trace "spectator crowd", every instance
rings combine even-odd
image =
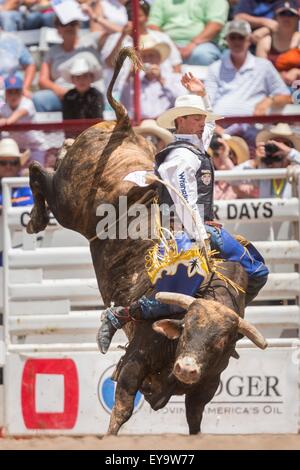
[[[157,147],[172,140],[172,134],[159,128],[153,120],[166,110],[173,107],[177,97],[185,93],[181,80],[183,73],[191,69],[196,76],[198,72],[204,81],[214,112],[222,116],[262,116],[275,112],[279,115],[284,107],[295,103],[294,97],[300,83],[300,0],[139,0],[138,17],[141,55],[145,69],[140,72],[141,94],[141,117],[145,122],[138,131],[147,135]],[[9,127],[14,124],[36,122],[38,112],[61,112],[63,119],[108,118],[109,106],[106,100],[105,91],[112,76],[115,58],[120,48],[133,45],[132,2],[128,0],[0,0],[0,124],[1,138],[6,139],[4,148],[15,145],[15,155],[6,158],[2,169],[21,170],[20,157],[26,150],[31,154],[25,164],[31,159],[40,161],[45,166],[54,166],[56,149],[42,131],[10,131]],[[209,151],[216,169],[224,170],[272,167],[277,168],[300,163],[300,139],[287,124],[282,123],[259,130],[255,125],[237,123],[224,127],[217,126]],[[240,197],[272,196],[280,197],[288,191],[282,181],[256,185],[246,181],[230,185],[220,181],[216,186],[215,195],[217,199],[232,199]],[[47,51],[43,51],[38,62],[22,41],[22,31],[38,29],[46,26],[57,32],[54,44],[49,41]],[[128,109],[129,115],[133,117],[133,85],[134,73],[130,64],[126,62],[120,74],[114,93]]]

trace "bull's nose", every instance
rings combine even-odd
[[[179,380],[186,383],[193,383],[197,381],[200,375],[200,367],[196,362],[196,360],[192,357],[183,357],[185,358],[181,358],[176,361],[174,369],[174,373]]]

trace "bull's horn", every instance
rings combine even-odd
[[[175,293],[167,292],[160,292],[156,294],[155,298],[161,302],[164,303],[173,305],[177,305],[187,310],[192,303],[196,300],[194,297],[187,295]]]
[[[251,341],[259,347],[259,348],[264,349],[267,347],[267,342],[260,332],[251,324],[245,320],[241,318],[239,318],[238,330],[243,334],[248,337]]]

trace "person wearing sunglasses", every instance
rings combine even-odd
[[[28,150],[23,153],[21,153],[19,148],[17,142],[10,138],[5,138],[0,141],[0,182],[2,178],[13,177],[18,177],[20,173],[22,167],[28,161],[30,152]],[[25,206],[33,204],[33,197],[31,191],[29,187],[18,187],[12,189],[12,206]],[[2,205],[2,189],[0,195],[0,208]]]
[[[278,24],[277,30],[272,32],[260,40],[257,45],[256,55],[270,60],[277,69],[281,72],[281,76],[288,85],[291,85],[300,75],[300,68],[299,53],[295,63],[291,61],[288,66],[283,69],[280,65],[282,55],[290,51],[290,56],[294,48],[298,49],[300,42],[300,32],[298,32],[298,24],[300,16],[298,6],[295,0],[291,0],[288,2],[282,2],[275,11],[275,18]]]

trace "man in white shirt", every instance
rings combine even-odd
[[[269,60],[254,56],[248,51],[251,43],[251,26],[245,21],[239,20],[235,20],[227,23],[225,33],[228,46],[228,50],[223,55],[222,59],[209,66],[207,75],[206,86],[214,111],[225,116],[266,115],[273,106],[283,106],[292,102],[289,90],[272,64]]]
[[[175,206],[176,215],[181,221],[184,229],[182,240],[187,245],[186,240],[201,245],[210,238],[211,247],[219,252],[222,259],[239,262],[248,274],[249,281],[246,298],[246,303],[251,301],[266,282],[268,273],[263,259],[252,245],[247,246],[248,251],[227,232],[213,223],[213,202],[214,170],[209,156],[206,151],[209,146],[215,126],[214,121],[220,117],[213,114],[205,88],[202,82],[190,73],[183,75],[182,84],[191,94],[178,97],[174,107],[164,112],[157,121],[161,127],[176,129],[175,140],[156,155],[156,171],[160,178],[174,187],[175,191],[164,186],[160,189],[159,200],[160,206],[169,207]],[[102,323],[97,338],[99,348],[102,353],[106,353],[116,329],[120,328],[128,321],[134,319],[154,319],[174,313],[169,306],[161,303],[154,299],[143,296],[129,307],[110,307],[105,311]],[[191,295],[195,294],[200,285],[190,281],[188,287],[191,291],[185,293]],[[181,211],[182,203],[179,194],[184,198],[192,211],[194,218],[189,211]],[[180,248],[178,244],[178,253]]]

